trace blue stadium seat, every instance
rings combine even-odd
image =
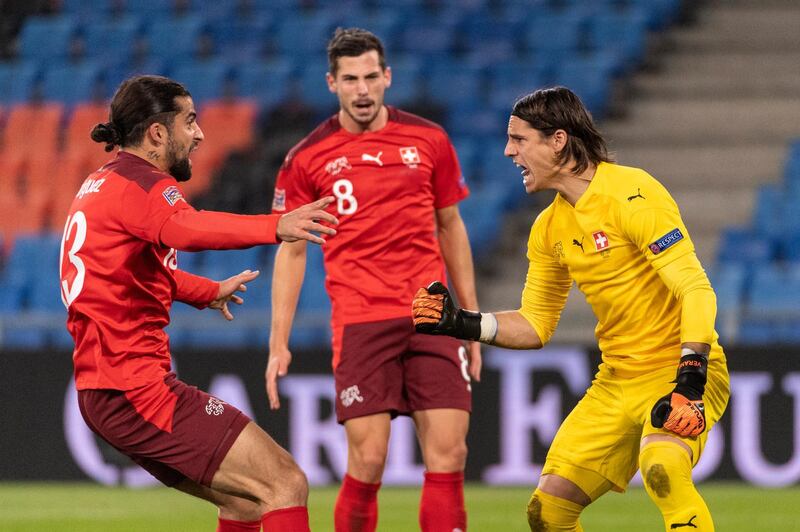
[[[426,88],[427,99],[446,106],[457,109],[462,112],[469,112],[480,107],[484,92],[483,69],[455,61],[450,62],[433,64],[428,70],[428,74],[424,78],[427,83]]]
[[[590,58],[581,58],[573,55],[569,60],[564,61],[557,69],[554,76],[554,84],[568,87],[577,94],[592,114],[595,119],[602,119],[608,107],[611,91],[611,74],[607,69],[606,65],[598,65]]]
[[[620,13],[611,12],[597,15],[590,18],[589,25],[589,46],[597,51],[612,51],[621,56],[628,67],[633,68],[640,64],[646,51],[647,25],[647,17],[643,10],[635,9],[629,9]]]
[[[335,28],[344,23],[344,17],[346,13],[338,9],[320,9],[307,13],[300,13],[287,17],[282,17],[276,30],[277,46],[279,53],[286,56],[315,59],[322,55]]]
[[[103,72],[100,64],[93,61],[85,61],[77,64],[69,63],[54,65],[44,71],[42,90],[44,100],[61,102],[68,106],[93,99],[100,92],[101,98],[105,96],[106,89],[103,83]]]
[[[303,100],[310,105],[319,111],[326,110],[332,110],[336,108],[337,104],[336,96],[329,91],[326,79],[326,73],[328,69],[328,64],[326,60],[319,59],[307,61],[304,66],[299,78],[300,91]]]
[[[67,57],[70,51],[72,39],[77,35],[78,26],[77,22],[73,17],[66,15],[45,17],[35,16],[26,19],[19,37],[19,54],[22,59],[32,59],[45,63],[62,61]]]
[[[329,323],[331,310],[330,301],[325,290],[325,273],[322,252],[319,246],[309,245],[307,249],[307,261],[305,278],[298,302],[297,315],[295,319],[290,341],[293,347],[307,347],[325,345],[330,341],[330,327]]]
[[[35,86],[40,76],[40,69],[37,62],[33,61],[19,61],[12,63],[0,63],[0,102],[6,105],[28,102]]]
[[[86,55],[110,63],[127,63],[134,54],[138,39],[143,38],[142,33],[143,23],[140,17],[132,15],[127,15],[122,17],[99,20],[85,26],[83,30],[83,36],[85,43]],[[109,62],[107,58],[113,58]]]
[[[200,16],[187,16],[179,19],[156,18],[145,31],[150,55],[165,61],[178,60],[195,57],[201,36],[205,28],[205,20]]]
[[[447,56],[453,52],[456,44],[456,22],[451,20],[434,19],[428,16],[416,23],[406,25],[399,33],[398,42],[400,49],[406,53],[417,54],[423,54],[433,56]]]
[[[186,86],[191,94],[195,105],[202,104],[206,101],[221,98],[226,81],[230,79],[232,72],[231,66],[225,59],[212,59],[204,61],[189,61],[178,64],[172,70],[171,77]]]
[[[795,139],[790,145],[787,154],[784,173],[784,177],[787,183],[797,184],[797,190],[800,190],[800,139]]]
[[[717,329],[724,343],[736,342],[740,328],[741,313],[746,293],[747,269],[744,264],[735,264],[721,263],[708,274],[716,295],[717,303]]]
[[[463,112],[461,109],[451,108],[447,110],[447,117],[445,123],[448,133],[455,136],[468,135],[473,135],[479,137],[493,136],[496,138],[505,136],[508,119],[508,112],[503,112],[495,110],[484,108],[477,109],[471,112]]]
[[[515,57],[520,49],[524,48],[523,37],[526,18],[513,16],[504,16],[488,10],[472,13],[464,19],[458,32],[459,46],[475,63],[479,61],[485,66],[495,65]]]
[[[234,78],[237,84],[239,95],[254,99],[265,107],[271,107],[287,99],[291,86],[291,77],[293,68],[290,62],[286,60],[277,61],[242,64],[234,68]]]
[[[516,100],[523,96],[546,86],[550,77],[549,67],[542,63],[515,61],[499,63],[490,67],[488,74],[489,83],[488,98],[490,108],[509,114]]]
[[[460,213],[467,229],[473,254],[479,260],[485,259],[493,249],[493,243],[497,237],[499,226],[503,211],[504,193],[501,187],[497,187],[493,184],[476,187],[472,187],[470,196],[459,204]]]
[[[748,227],[726,227],[721,232],[717,255],[717,262],[722,265],[741,265],[747,267],[756,267],[771,262],[775,257],[775,247],[770,239],[758,234]]]
[[[451,139],[456,151],[459,162],[467,183],[469,187],[478,182],[477,169],[477,163],[480,158],[479,155],[480,147],[479,140],[472,136],[466,136],[462,135]]]
[[[768,185],[762,185],[758,190],[754,207],[752,224],[754,231],[758,234],[774,239],[779,239],[785,237],[785,198],[783,190],[778,185],[770,184]]]
[[[276,45],[272,42],[273,36],[273,30],[276,24],[276,18],[270,13],[258,13],[245,17],[211,18],[209,24],[209,31],[214,41],[216,49],[219,55],[240,63],[249,63],[263,58]]]
[[[534,13],[524,32],[528,48],[532,53],[547,55],[555,59],[586,49],[588,43],[585,40],[585,28],[587,17],[584,13],[575,13],[567,11],[562,13],[545,10],[540,10]]]
[[[741,328],[740,340],[745,343],[789,343],[799,341],[800,335],[797,331],[800,326],[800,310],[797,303],[800,299],[800,266],[796,265],[791,266],[767,265],[756,270],[752,282]]]
[[[61,289],[59,268],[61,235],[54,233],[43,235],[34,239],[37,245],[35,261],[26,267],[32,272],[33,281],[30,288],[29,308],[37,311],[54,312],[59,314],[66,313],[61,298]]]
[[[392,76],[392,82],[391,86],[386,93],[386,103],[402,107],[405,105],[415,101],[420,97],[422,81],[422,62],[414,57],[406,55],[393,55],[391,59],[387,62],[387,66],[391,68]]]

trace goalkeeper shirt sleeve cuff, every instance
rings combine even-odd
[[[219,293],[219,283],[215,281],[180,270],[175,270],[174,275],[176,281],[177,287],[175,299],[182,302],[189,304],[199,309],[205,308],[216,299]]]
[[[160,240],[163,245],[184,251],[221,250],[228,249],[241,249],[264,244],[275,244],[280,242],[277,236],[277,225],[281,215],[242,215],[213,211],[197,211],[193,209],[181,209],[167,219],[160,231]]]

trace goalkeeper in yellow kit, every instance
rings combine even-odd
[[[639,467],[646,489],[663,515],[666,530],[715,530],[709,510],[692,483],[691,471],[701,455],[710,428],[720,419],[729,398],[729,379],[724,355],[714,329],[716,299],[676,205],[666,189],[644,170],[612,164],[605,143],[580,100],[567,88],[537,90],[517,101],[510,116],[505,154],[521,167],[525,191],[556,190],[555,200],[535,219],[528,242],[529,267],[519,310],[483,314],[455,307],[446,288],[439,281],[419,290],[412,304],[417,331],[443,334],[509,348],[536,349],[546,344],[555,330],[573,280],[586,297],[599,321],[595,331],[603,359],[589,390],[561,425],[549,451],[540,481],[527,506],[528,521],[533,531],[580,531],[579,515],[583,508],[609,490],[623,491]]]

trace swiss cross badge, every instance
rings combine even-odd
[[[597,231],[592,233],[593,238],[596,250],[600,251],[605,249],[609,247],[609,241],[606,235],[603,231]]]
[[[415,166],[421,162],[417,148],[414,146],[409,147],[403,147],[399,148],[399,150],[403,163],[410,166]]]

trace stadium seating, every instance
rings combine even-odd
[[[34,289],[32,278],[18,268],[37,240],[52,253],[52,234],[60,234],[68,207],[82,179],[114,156],[87,137],[93,125],[107,119],[107,99],[122,80],[133,74],[164,74],[185,82],[194,97],[206,141],[192,157],[194,179],[184,184],[188,198],[208,191],[218,170],[232,151],[249,149],[256,141],[257,117],[283,105],[308,104],[319,119],[332,113],[337,104],[324,79],[329,66],[323,50],[335,26],[365,26],[383,39],[394,78],[385,101],[400,106],[429,105],[443,109],[443,124],[456,143],[463,173],[474,194],[461,205],[478,258],[489,253],[504,212],[520,204],[518,173],[502,153],[508,113],[515,99],[539,87],[561,82],[575,89],[598,118],[607,111],[614,81],[629,74],[642,61],[650,33],[667,27],[679,13],[681,0],[533,0],[529,2],[477,0],[431,2],[424,0],[262,0],[204,3],[194,0],[149,0],[141,2],[110,0],[62,0],[60,14],[27,17],[17,37],[17,56],[0,63],[0,205],[3,212],[0,233],[10,253],[0,274],[0,285],[7,296],[0,313],[20,311],[59,314],[63,312],[48,294],[58,288],[50,283]],[[800,197],[800,147],[797,143],[787,164],[787,183],[760,193],[753,227],[727,230],[721,247],[719,276],[725,295],[724,311],[742,317],[756,265],[771,260],[800,261],[800,242],[785,238],[787,203],[779,196]],[[195,335],[198,325],[180,319],[170,328],[174,345],[266,345],[270,277],[262,267],[262,276],[251,285],[241,320]],[[324,274],[318,248],[310,245],[306,285],[302,293],[293,342],[305,346],[326,340],[329,303],[323,290]],[[261,251],[253,254],[182,254],[182,267],[217,277],[238,272],[244,260],[273,261]],[[61,328],[34,330],[0,331],[0,342],[26,346],[70,345]],[[175,316],[193,316],[194,309],[176,304]]]

